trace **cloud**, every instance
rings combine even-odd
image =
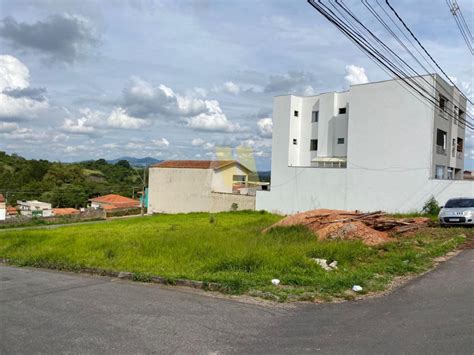
[[[194,146],[202,146],[205,142],[205,140],[198,138],[194,138],[196,139],[193,139],[191,143],[193,147]]]
[[[241,126],[237,123],[233,123],[228,120],[226,116],[222,111],[217,101],[213,100],[212,101],[206,100],[206,104],[207,112],[199,114],[199,115],[186,119],[186,126],[197,130],[206,131],[225,132],[229,133],[242,132],[247,130],[247,128]]]
[[[98,134],[93,126],[88,126],[87,123],[87,118],[83,117],[73,121],[75,120],[69,119],[65,119],[64,123],[61,128],[64,132],[75,134],[85,135],[90,136],[95,136]]]
[[[170,146],[170,142],[165,138],[160,138],[162,139],[152,140],[152,142],[153,144],[158,147],[163,148],[168,148]]]
[[[107,119],[107,126],[109,127],[127,129],[140,129],[148,126],[151,124],[150,121],[140,118],[130,116],[126,111],[126,110],[121,107],[116,107],[111,113]]]
[[[264,88],[264,92],[269,93],[287,93],[297,91],[301,91],[301,87],[305,87],[315,79],[314,75],[310,72],[298,71],[290,71],[285,74],[278,74],[270,76],[267,83]]]
[[[18,130],[19,128],[18,124],[16,123],[4,122],[0,122],[0,133],[12,132]]]
[[[367,83],[369,82],[368,78],[363,67],[359,67],[354,65],[348,65],[345,67],[347,75],[345,77],[346,82],[350,85],[362,84]]]
[[[222,87],[222,91],[229,93],[229,94],[238,95],[240,91],[240,87],[236,84],[231,81],[228,81],[224,83]]]
[[[246,129],[237,124],[230,121],[223,112],[218,101],[214,100],[206,100],[187,95],[181,95],[176,93],[170,88],[162,84],[158,86],[154,86],[150,83],[138,77],[133,77],[123,92],[123,106],[131,116],[154,119],[174,117],[179,121],[184,122],[186,126],[193,129],[205,131],[226,132],[240,132]]]
[[[81,135],[86,135],[91,137],[103,135],[103,129],[111,128],[120,129],[141,129],[150,126],[152,122],[150,120],[134,117],[128,114],[126,110],[121,107],[115,107],[108,116],[104,112],[92,110],[88,108],[81,109],[80,112],[82,116],[76,119],[66,118],[61,128],[62,131],[69,133]]]
[[[49,105],[45,95],[45,89],[39,88],[37,89],[29,87],[29,70],[21,61],[14,57],[9,55],[0,55],[0,121],[17,121],[26,120],[38,117],[48,109]]]
[[[273,127],[273,123],[271,118],[262,118],[257,122],[257,126],[259,131],[259,135],[264,138],[271,138],[272,136]]]
[[[13,89],[9,88],[5,88],[2,93],[8,96],[15,98],[27,98],[31,100],[40,101],[46,101],[46,89],[44,88],[31,88],[27,87],[25,88],[15,88]]]
[[[47,55],[50,59],[70,63],[77,61],[80,57],[84,56],[88,49],[96,46],[100,43],[99,36],[95,28],[89,20],[79,15],[65,14],[51,16],[44,20],[31,24],[17,22],[13,17],[5,17],[0,23],[0,37],[6,40],[11,47],[23,50],[29,50]]]
[[[189,96],[184,96],[176,94],[172,89],[162,84],[157,87],[146,81],[138,77],[132,77],[130,82],[123,91],[123,106],[127,108],[129,113],[138,117],[155,117],[159,115],[178,117],[187,117],[197,115],[206,111],[206,100],[199,99]]]

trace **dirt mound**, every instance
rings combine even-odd
[[[369,213],[361,213],[357,211],[332,210],[326,209],[319,209],[288,216],[265,230],[265,232],[274,227],[279,226],[305,225],[317,235],[321,240],[328,239],[350,240],[357,239],[368,245],[378,245],[395,240],[390,234],[405,233],[428,225],[431,219],[422,217],[398,219],[388,217],[380,211]]]

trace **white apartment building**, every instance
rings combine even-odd
[[[302,97],[291,95],[274,97],[272,156],[272,178],[270,191],[257,191],[256,208],[283,213],[291,213],[318,208],[373,210],[380,209],[391,212],[406,212],[419,210],[432,195],[442,204],[450,197],[474,196],[474,181],[463,181],[465,127],[462,123],[466,110],[466,98],[437,75],[429,75],[416,79],[436,98],[431,102],[410,91],[398,79],[351,86],[348,91],[325,93],[316,96]]]

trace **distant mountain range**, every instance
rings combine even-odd
[[[122,157],[114,159],[110,160],[107,160],[108,163],[115,164],[119,161],[121,160],[125,160],[129,162],[131,166],[138,167],[151,166],[151,165],[159,163],[163,161],[164,160],[159,160],[154,158],[148,157],[143,158],[127,157]]]

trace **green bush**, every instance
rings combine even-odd
[[[438,215],[439,212],[441,208],[435,198],[432,196],[425,204],[422,209],[423,213],[425,213],[429,215]]]

